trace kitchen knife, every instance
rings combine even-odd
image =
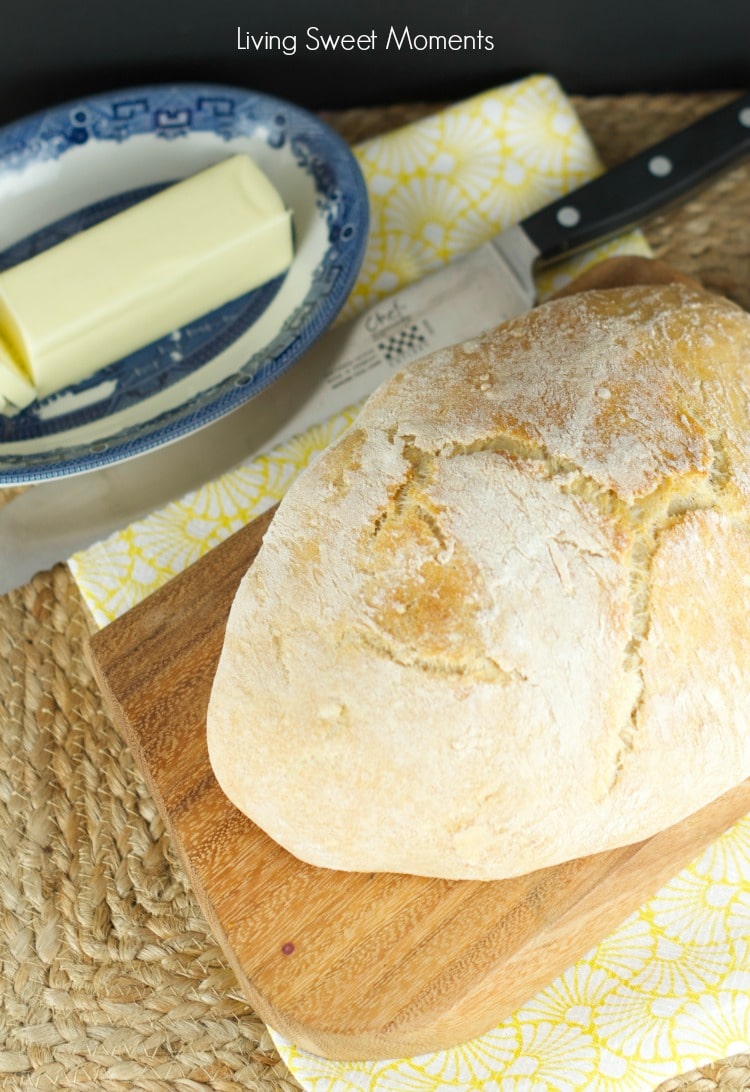
[[[0,509],[0,594],[12,589],[44,568],[225,472],[253,454],[259,454],[365,397],[390,373],[416,357],[466,339],[532,306],[535,301],[533,270],[537,266],[614,235],[689,192],[750,150],[750,94],[746,94],[528,217],[472,252],[392,295],[348,323],[330,329],[274,384],[231,415],[174,444],[112,467],[35,486]]]

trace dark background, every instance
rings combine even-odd
[[[356,0],[331,0],[316,4],[299,0],[131,0],[128,4],[86,0],[2,0],[0,35],[0,123],[69,98],[143,82],[181,80],[223,82],[275,93],[313,109],[352,107],[420,100],[437,101],[460,97],[519,76],[542,71],[556,75],[569,93],[742,89],[750,84],[750,0],[625,0],[619,3],[588,0],[386,0],[366,4]],[[381,45],[391,24],[400,29],[407,22],[414,33],[493,34],[495,50],[427,53],[310,53],[300,47],[308,24],[332,33],[379,31]],[[277,52],[237,52],[237,25],[248,31],[298,35],[298,51],[293,57]]]

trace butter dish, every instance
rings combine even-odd
[[[280,99],[246,90],[214,85],[182,84],[125,89],[64,105],[0,129],[0,273],[153,195],[159,189],[238,154],[247,154],[271,181],[294,216],[295,254],[288,272],[182,326],[34,403],[13,416],[0,415],[0,485],[16,485],[58,478],[114,464],[181,438],[230,413],[275,381],[333,319],[349,295],[367,243],[368,197],[360,169],[347,144],[320,119]]]

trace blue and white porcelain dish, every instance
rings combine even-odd
[[[131,458],[186,435],[223,416],[261,391],[291,365],[330,323],[347,298],[361,264],[367,240],[368,204],[366,187],[356,161],[346,143],[323,122],[294,105],[260,93],[223,86],[186,84],[140,87],[99,95],[43,112],[0,129],[0,270],[23,260],[174,181],[241,151],[249,154],[268,175],[294,213],[295,257],[287,274],[104,369],[91,378],[41,400],[14,416],[0,415],[0,485],[15,485],[75,474]]]

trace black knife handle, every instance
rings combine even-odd
[[[662,208],[744,154],[750,153],[750,92],[706,116],[662,142],[657,143],[525,219],[520,226],[539,250],[541,261],[549,261],[563,254],[609,237],[634,225],[652,212]]]

